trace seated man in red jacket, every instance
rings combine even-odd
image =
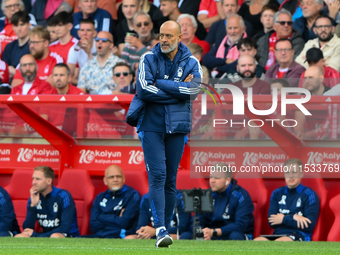
[[[51,85],[45,81],[41,80],[37,77],[37,65],[35,60],[33,56],[29,54],[23,56],[20,60],[20,65],[19,69],[22,76],[24,80],[21,84],[13,88],[12,89],[11,94],[18,95],[28,95],[45,94],[51,89]]]

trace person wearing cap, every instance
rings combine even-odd
[[[323,55],[322,51],[318,48],[312,48],[308,50],[306,54],[306,58],[305,62],[307,62],[309,67],[317,66],[322,71],[324,79],[324,83],[327,87],[331,88],[340,83],[340,73],[331,67],[327,66],[326,67],[326,62]],[[302,73],[299,85],[299,87],[303,87],[303,78],[305,77],[305,73]]]
[[[334,33],[335,29],[331,19],[326,15],[321,15],[315,20],[315,25],[313,29],[318,38],[316,38],[308,41],[305,45],[301,53],[297,57],[294,61],[308,69],[308,63],[304,60],[306,60],[306,54],[309,49],[314,48],[320,48],[323,54],[326,66],[327,65],[338,71],[340,70],[340,38]]]
[[[265,75],[266,79],[281,78],[289,78],[288,82],[289,82],[290,87],[298,87],[299,79],[301,75],[305,70],[305,68],[294,61],[293,56],[294,58],[294,49],[291,40],[282,38],[276,42],[275,47],[275,57],[277,62],[268,69]]]

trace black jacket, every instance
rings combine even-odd
[[[265,67],[268,59],[269,49],[269,40],[270,36],[274,33],[274,29],[260,38],[257,42],[258,47],[257,51],[257,55],[259,59],[258,61],[261,66]],[[300,53],[303,49],[305,42],[300,33],[293,29],[293,34],[291,40],[293,45],[294,51],[294,60]]]

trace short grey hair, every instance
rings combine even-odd
[[[20,10],[24,11],[25,10],[25,6],[22,0],[17,1],[19,2],[19,6]],[[4,13],[6,4],[9,0],[2,0],[1,7],[1,8]]]
[[[148,18],[151,23],[152,21],[152,20],[149,14],[144,12],[140,10],[141,11],[137,11],[133,17],[133,23],[135,26],[135,20],[136,20],[138,16],[144,16]]]
[[[278,16],[282,14],[285,14],[289,16],[292,21],[292,16],[290,12],[287,10],[283,8],[281,9],[275,13],[273,17],[274,23],[277,23],[278,21]]]
[[[315,4],[317,4],[321,5],[322,8],[323,4],[323,0],[314,0],[315,2]]]
[[[194,16],[189,14],[180,14],[177,20],[178,23],[181,19],[186,18],[190,18],[194,28],[197,28],[198,25],[196,20]]]
[[[245,26],[244,20],[243,19],[240,15],[235,13],[231,13],[228,17],[227,21],[226,23],[228,24],[229,19],[235,17],[237,17],[239,20],[242,28],[246,27]]]

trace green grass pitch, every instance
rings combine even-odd
[[[330,242],[264,242],[242,241],[174,241],[174,244],[169,248],[154,248],[155,240],[131,240],[109,239],[94,239],[72,238],[64,239],[32,238],[28,239],[22,238],[0,238],[0,254],[13,255],[25,254],[26,255],[43,255],[56,254],[65,255],[108,254],[113,254],[117,255],[124,254],[142,255],[159,254],[191,254],[195,255],[206,254],[229,254],[266,254],[270,255],[283,254],[340,254],[340,243]]]

